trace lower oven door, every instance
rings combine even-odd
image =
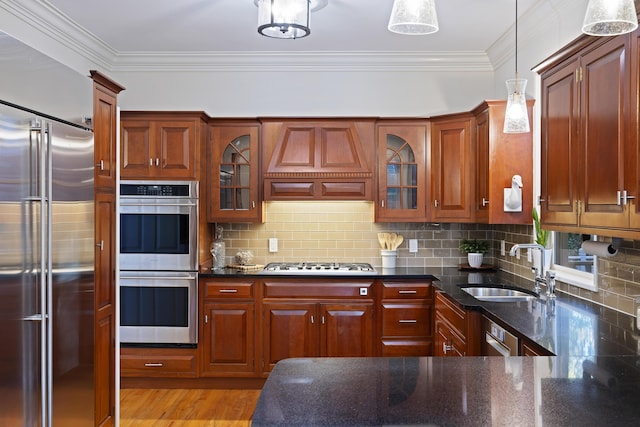
[[[155,344],[197,344],[197,276],[195,272],[122,271],[120,278],[120,343]]]

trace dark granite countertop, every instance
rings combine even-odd
[[[238,277],[251,276],[255,277],[310,278],[334,278],[400,280],[405,279],[432,279],[435,287],[447,293],[464,309],[480,311],[500,323],[507,329],[524,336],[559,356],[610,355],[637,355],[640,351],[640,337],[635,325],[634,317],[559,292],[554,304],[548,303],[544,294],[537,300],[525,302],[506,303],[484,302],[476,299],[461,290],[459,284],[487,284],[507,286],[529,290],[533,290],[533,281],[503,271],[493,270],[467,271],[455,267],[445,268],[432,267],[418,268],[398,268],[391,270],[378,269],[375,275],[360,276],[331,274],[327,276],[317,276],[285,274],[281,276],[254,271],[241,271],[233,269],[211,270],[204,266],[200,271],[200,277]]]
[[[637,425],[640,418],[640,358],[634,356],[622,357],[540,357],[475,357],[453,358],[439,357],[401,358],[322,358],[288,359],[279,362],[264,385],[252,419],[252,426],[373,426],[396,425],[471,426],[598,426],[609,425],[624,426]]]

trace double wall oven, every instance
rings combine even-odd
[[[120,187],[120,246],[119,250],[120,272],[120,342],[125,345],[195,345],[197,341],[197,276],[198,244],[198,183],[194,181],[122,181]]]

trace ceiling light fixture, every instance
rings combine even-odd
[[[295,39],[304,37],[310,34],[310,12],[321,9],[327,5],[328,0],[254,0],[254,4],[258,7],[258,32],[266,37],[285,39]]]
[[[437,32],[439,29],[435,5],[435,0],[394,0],[391,14],[388,26],[389,31],[400,34],[409,35],[424,35]]]
[[[530,132],[528,113],[527,109],[525,91],[527,80],[518,78],[517,34],[518,24],[517,26],[518,16],[517,0],[515,0],[515,56],[515,79],[506,80],[508,94],[503,133],[526,133]]]
[[[623,34],[633,31],[638,27],[638,23],[634,0],[589,0],[582,28],[583,33],[594,36],[611,36]]]

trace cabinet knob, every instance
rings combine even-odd
[[[434,206],[436,209],[439,205],[439,203],[437,199],[435,200],[434,201]]]
[[[408,319],[404,320],[403,319],[399,320],[399,323],[410,323],[414,324],[417,323],[417,320],[413,319]]]
[[[95,165],[98,168],[102,171],[104,171],[104,160],[100,160],[100,162]]]
[[[454,346],[452,345],[448,345],[445,343],[443,343],[443,353],[446,354],[449,352],[454,350]]]
[[[102,252],[104,249],[104,240],[102,240],[98,243],[96,243],[96,247],[99,247]]]
[[[381,201],[381,207],[384,208],[385,207],[385,203],[384,199],[382,200]]]
[[[144,366],[147,367],[162,367],[164,366],[163,363],[145,363]]]
[[[159,166],[159,158],[156,158],[155,161],[155,165],[156,167]]]
[[[623,190],[621,191],[617,191],[617,206],[626,205],[630,199],[635,199],[635,196],[629,196],[627,190]]]
[[[399,290],[398,293],[401,294],[415,294],[418,292],[415,290]]]
[[[489,203],[489,200],[484,198],[483,196],[482,201],[482,207],[486,207]]]

